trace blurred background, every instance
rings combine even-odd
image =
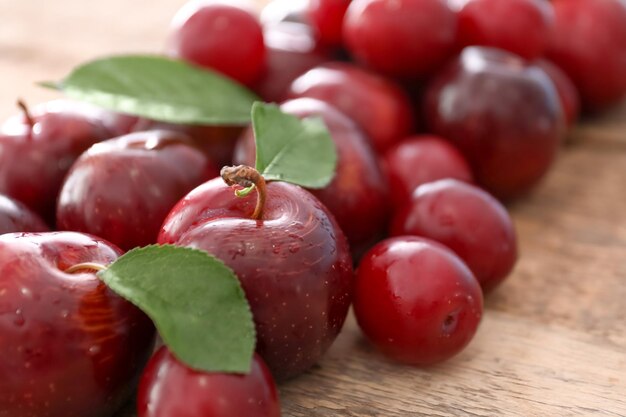
[[[158,2],[147,0],[110,0],[106,2],[74,0],[0,0],[0,16],[4,16],[0,29],[0,90],[2,97],[0,104],[0,120],[15,113],[15,100],[19,97],[32,104],[60,96],[55,93],[36,86],[35,82],[45,80],[58,80],[68,73],[72,68],[86,60],[104,55],[128,52],[162,52],[170,20],[174,14],[185,2],[181,0]]]
[[[60,79],[77,65],[87,60],[109,54],[118,54],[128,52],[162,52],[172,17],[179,8],[187,2],[183,0],[172,0],[167,2],[110,0],[106,2],[71,0],[0,0],[0,16],[5,17],[0,26],[0,89],[3,99],[0,103],[0,119],[15,113],[14,100],[19,97],[32,105],[59,96],[35,85],[36,81]],[[599,115],[598,119],[614,123],[622,118],[625,102]],[[228,3],[246,3],[259,8],[270,0],[229,0]],[[458,7],[468,0],[448,0],[451,5]],[[302,0],[292,0],[294,4]]]

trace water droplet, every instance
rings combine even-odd
[[[300,250],[300,246],[296,244],[293,244],[289,246],[289,252],[294,254],[298,252]]]
[[[289,238],[294,239],[301,241],[302,241],[305,239],[300,235],[292,233],[289,233],[288,236]]]
[[[92,345],[88,350],[89,354],[92,355],[97,355],[101,350],[100,346],[96,345]]]
[[[22,313],[21,309],[17,309],[15,312],[16,316],[14,320],[14,324],[21,327],[22,326],[25,324],[25,320]]]
[[[240,256],[244,256],[246,255],[246,251],[245,244],[235,249],[231,249],[229,252],[231,256],[231,259],[234,260],[238,257]]]

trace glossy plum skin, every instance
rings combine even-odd
[[[534,64],[543,70],[551,79],[556,89],[559,96],[564,113],[567,125],[569,127],[573,126],[577,122],[580,112],[580,97],[575,85],[573,83],[569,76],[553,63],[545,59],[541,59],[534,61]]]
[[[626,4],[621,0],[554,0],[553,4],[556,18],[555,33],[548,51],[548,58],[561,68],[572,80],[578,89],[585,107],[591,110],[598,110],[617,102],[626,95],[626,23]]]
[[[296,23],[309,25],[306,15],[307,7],[308,9],[309,0],[273,0],[268,2],[261,11],[260,16],[260,20],[263,27],[265,28],[284,23]]]
[[[154,327],[148,317],[134,306],[111,291],[90,271],[68,274],[64,272],[68,267],[85,262],[108,264],[116,259],[122,252],[104,240],[68,231],[36,234],[7,234],[0,236],[0,336],[3,342],[0,346],[0,413],[13,417],[45,416],[50,417],[111,417],[119,407],[130,398],[140,374],[152,351],[155,335]]]
[[[409,98],[403,90],[396,84],[389,80],[349,63],[333,62],[314,68],[296,79],[291,85],[288,92],[288,98],[292,99],[306,97],[326,101],[354,120],[368,136],[373,146],[378,152],[382,152],[404,137],[410,135],[415,128],[412,106]]]
[[[165,130],[179,133],[187,136],[192,140],[194,145],[199,149],[218,167],[231,164],[237,139],[243,130],[242,126],[233,126],[185,125],[162,122],[146,119],[141,119],[133,126],[133,132],[160,130]]]
[[[256,190],[244,198],[235,197],[233,188],[227,187],[219,177],[193,190],[175,206],[165,221],[159,239],[160,244],[173,244],[205,250],[223,261],[234,270],[241,282],[252,310],[257,330],[257,352],[262,356],[276,379],[282,380],[298,375],[316,363],[332,343],[342,327],[351,301],[351,287],[353,278],[352,261],[346,239],[326,207],[306,190],[288,183],[272,182],[267,185],[267,198],[261,221],[250,219],[256,204]]]
[[[461,153],[445,139],[431,135],[415,135],[403,140],[386,152],[383,158],[383,166],[388,178],[390,194],[396,210],[409,201],[414,190],[420,185],[440,179],[451,178],[470,183],[474,182],[470,166]]]
[[[517,261],[517,243],[514,225],[506,209],[494,198],[478,187],[455,180],[447,179],[437,181],[422,185],[415,190],[410,201],[394,218],[392,228],[392,236],[415,235],[436,241],[453,250],[468,266],[485,292],[491,291],[509,275]]]
[[[544,71],[505,51],[481,47],[469,47],[435,77],[428,86],[425,96],[425,111],[428,124],[432,132],[449,140],[460,149],[472,167],[477,182],[500,199],[512,199],[525,194],[541,180],[553,162],[565,131],[564,116],[558,95],[554,85]]]
[[[0,194],[0,235],[7,233],[20,232],[45,232],[49,230],[45,222],[35,213],[23,204],[4,195]]]
[[[179,10],[173,19],[167,49],[167,54],[176,58],[180,58],[203,67],[215,70],[245,85],[253,85],[261,76],[265,66],[265,49],[261,25],[256,17],[250,11],[230,5],[226,2],[216,1],[191,1]]]
[[[258,355],[254,356],[250,373],[246,375],[201,372],[192,370],[176,359],[166,347],[161,347],[148,364],[142,376],[137,401],[137,417],[280,417],[280,406],[276,386],[267,367]]]
[[[338,161],[335,175],[331,183],[323,189],[309,189],[332,213],[349,240],[355,258],[380,238],[386,228],[389,209],[387,200],[388,196],[387,184],[375,156],[363,134],[353,122],[329,104],[313,99],[298,99],[284,102],[280,110],[301,118],[318,116],[325,121],[338,152]],[[237,164],[253,165],[256,155],[252,128],[248,129],[238,143],[235,158]]]
[[[388,76],[410,79],[419,79],[429,75],[439,68],[454,52],[457,21],[456,15],[450,8],[445,0],[353,0],[346,14],[343,29],[343,35],[346,46],[354,58],[368,67]]]
[[[109,139],[111,138],[124,135],[132,132],[139,119],[137,116],[99,109],[99,118],[104,126],[110,133]]]
[[[333,46],[342,46],[342,32],[344,16],[352,0],[310,0],[306,14],[310,23],[315,29],[320,42],[326,45]]]
[[[111,137],[110,133],[89,107],[83,107],[75,103],[64,101],[52,101],[35,107],[29,111],[35,125],[29,124],[23,114],[12,117],[0,129],[0,192],[20,201],[36,212],[52,225],[54,220],[56,199],[63,180],[75,159],[85,150],[95,143]]]
[[[63,111],[64,113],[77,114],[89,120],[94,124],[102,126],[108,133],[105,139],[123,135],[131,132],[134,125],[137,121],[138,117],[109,110],[87,103],[74,101],[63,99],[59,99],[34,107],[35,112],[45,108],[52,108],[59,112]],[[22,114],[17,120],[23,120]]]
[[[84,153],[74,164],[67,177],[60,192],[57,213],[57,224],[60,229],[84,232],[104,237],[124,250],[155,243],[162,223],[171,208],[188,192],[199,184],[217,175],[217,170],[200,151],[193,147],[185,136],[172,132],[160,131],[134,133],[97,144]]]
[[[473,45],[489,46],[509,51],[529,60],[539,58],[547,49],[554,26],[554,11],[550,2],[543,0],[469,0],[458,13],[459,19],[457,38],[457,43],[460,48]]]
[[[354,311],[360,328],[373,345],[390,358],[413,365],[426,366],[446,360],[460,352],[473,338],[482,317],[483,299],[480,287],[467,266],[451,251],[438,243],[418,237],[404,236],[384,240],[371,249],[363,259],[358,269],[355,288]]]
[[[309,26],[304,24],[287,22],[264,28],[264,35],[267,51],[267,66],[262,79],[255,85],[254,89],[266,102],[279,102],[283,100],[290,85],[296,78],[315,67],[331,60],[330,53],[319,46]]]

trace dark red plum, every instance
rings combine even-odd
[[[330,46],[342,46],[343,40],[343,28],[344,16],[352,0],[310,0],[305,14],[309,22],[314,28],[321,43]]]
[[[368,136],[375,150],[382,152],[403,138],[411,134],[415,128],[412,105],[408,96],[399,85],[383,77],[349,63],[333,62],[314,68],[296,79],[289,88],[288,98],[312,98],[328,102],[356,122]]]
[[[244,128],[240,126],[230,126],[188,125],[176,124],[145,119],[141,119],[134,125],[133,132],[160,130],[165,130],[179,133],[187,136],[192,140],[194,145],[198,148],[213,162],[219,167],[231,164],[234,150],[237,140]]]
[[[626,33],[626,3],[621,0],[553,0],[556,19],[555,33],[549,48],[547,56],[569,76],[578,89],[584,106],[590,110],[598,110],[616,103],[626,95]]]
[[[245,85],[251,86],[260,78],[265,67],[265,50],[261,25],[256,16],[249,10],[232,5],[225,1],[190,1],[181,8],[173,18],[170,35],[167,47],[167,55],[182,59],[203,67],[217,71]]]
[[[7,233],[20,232],[44,232],[49,230],[45,222],[35,213],[23,204],[4,195],[0,194],[0,235]]]
[[[534,61],[534,64],[543,70],[551,78],[559,96],[565,117],[568,128],[574,126],[578,119],[581,105],[578,91],[569,76],[563,72],[560,68],[550,61],[545,59]]]
[[[478,187],[455,180],[448,179],[436,181],[422,185],[415,190],[410,201],[394,218],[392,232],[393,236],[412,235],[424,237],[439,242],[453,250],[469,267],[485,292],[491,291],[509,275],[517,261],[517,243],[514,225],[505,208],[494,198]]]
[[[201,249],[219,258],[232,268],[240,280],[252,310],[257,330],[257,350],[278,380],[283,380],[300,374],[317,362],[332,343],[341,329],[350,306],[353,276],[352,263],[347,240],[326,207],[310,193],[295,185],[279,182],[268,183],[264,192],[266,200],[259,218],[252,218],[257,206],[258,188],[243,198],[235,196],[233,187],[227,186],[222,179],[216,178],[193,190],[174,207],[164,223],[159,239],[160,244],[173,244]]]
[[[85,152],[76,162],[68,174],[60,193],[57,212],[58,228],[89,233],[103,237],[126,250],[155,243],[161,224],[172,207],[188,192],[201,183],[217,175],[217,170],[202,153],[191,145],[187,137],[174,132],[162,131],[134,133],[97,144]]]
[[[283,100],[291,83],[298,77],[313,68],[331,60],[331,54],[319,46],[309,26],[299,23],[282,23],[264,28],[264,37],[267,50],[267,65],[265,73],[260,82],[253,88],[266,102],[278,102]]]
[[[137,417],[201,417],[280,417],[280,406],[276,386],[267,367],[259,356],[255,355],[250,373],[245,375],[203,372],[192,370],[175,358],[166,347],[162,347],[149,362],[142,376],[137,402]]]
[[[459,19],[457,42],[460,48],[475,45],[488,46],[503,49],[516,54],[526,59],[532,60],[541,57],[547,49],[554,29],[554,11],[550,2],[543,0],[468,0],[458,13]]]
[[[65,101],[52,101],[35,107],[31,110],[23,109],[23,113],[9,119],[0,130],[0,192],[22,202],[45,219],[50,225],[54,222],[56,200],[64,178],[76,158],[93,144],[111,137],[111,132],[105,127],[92,107]]]
[[[35,234],[7,234],[0,236],[0,365],[0,412],[6,416],[17,417],[45,416],[50,417],[111,417],[132,395],[142,369],[152,352],[156,332],[149,318],[132,304],[114,293],[96,276],[94,271],[85,270],[71,274],[65,270],[79,263],[93,262],[105,265],[115,261],[122,252],[108,242],[90,236],[68,232]]]
[[[355,290],[354,310],[360,328],[371,343],[390,358],[413,365],[426,366],[446,360],[462,351],[472,339],[480,323],[483,310],[483,299],[480,286],[466,265],[449,249],[431,240],[410,236],[402,236],[381,241],[365,255],[358,269]]]
[[[452,11],[445,0],[353,0],[347,11],[343,27],[343,37],[347,48],[355,59],[370,68],[388,76],[406,79],[422,79],[432,74],[454,54],[457,24],[456,14]]]
[[[480,47],[468,47],[430,82],[425,95],[425,111],[428,124],[432,132],[449,140],[462,151],[472,167],[477,182],[500,199],[511,199],[526,194],[542,179],[554,161],[565,131],[564,113],[555,86],[543,70],[510,53],[496,49]]]
[[[473,182],[473,175],[469,165],[461,153],[448,140],[432,135],[415,135],[405,139],[387,151],[383,158],[383,165],[388,179],[391,198],[396,210],[410,200],[413,192],[420,185],[440,179],[451,178],[471,183]]]

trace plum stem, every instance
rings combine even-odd
[[[106,266],[101,264],[90,262],[84,262],[86,263],[81,263],[74,265],[70,267],[65,270],[66,273],[70,274],[85,270],[89,270],[102,271],[106,270],[108,268]]]
[[[225,183],[230,186],[237,185],[247,188],[255,185],[257,192],[257,203],[251,218],[258,220],[261,219],[266,199],[266,182],[262,175],[255,169],[251,167],[243,165],[237,166],[227,166],[222,168],[220,174]]]
[[[17,105],[21,110],[22,111],[26,121],[29,126],[30,126],[31,130],[34,126],[35,123],[26,104],[22,99],[18,99],[17,101]]]

